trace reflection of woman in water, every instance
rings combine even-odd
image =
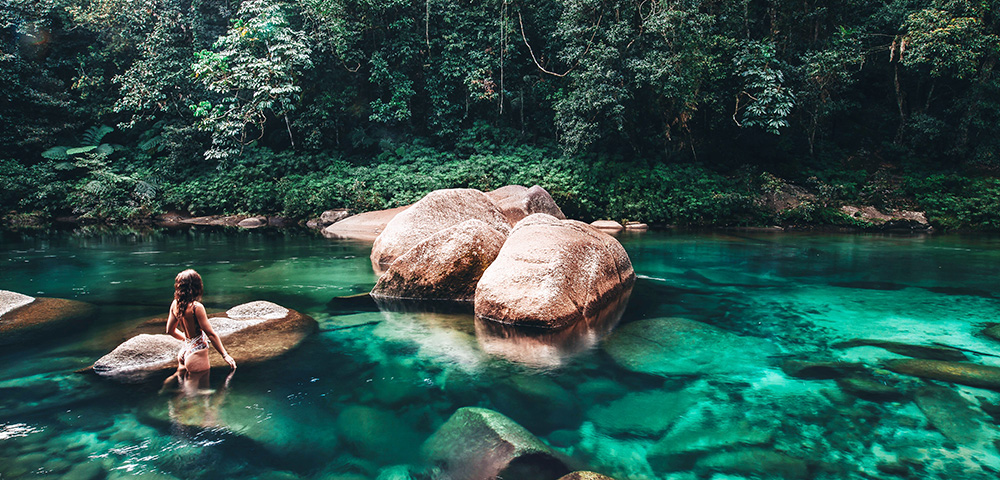
[[[199,274],[193,268],[181,272],[176,276],[174,299],[170,307],[165,333],[185,342],[178,355],[178,374],[182,376],[188,373],[208,372],[210,366],[208,346],[210,342],[233,370],[236,368],[236,362],[228,353],[208,320],[204,306],[200,302],[203,291],[203,282]]]

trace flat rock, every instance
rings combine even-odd
[[[362,213],[348,217],[332,224],[322,230],[323,235],[329,238],[359,240],[369,242],[373,242],[395,216],[406,210],[410,206],[403,206],[389,209]]]
[[[425,458],[442,466],[448,478],[455,480],[478,480],[500,478],[527,480],[549,480],[566,475],[571,471],[557,454],[532,434],[514,421],[495,411],[476,407],[464,407],[458,409],[423,445],[421,451]]]
[[[977,446],[985,445],[993,439],[996,434],[996,429],[987,427],[990,419],[983,411],[975,407],[967,400],[952,389],[936,386],[927,386],[919,389],[915,394],[914,401],[927,418],[930,423],[948,439],[960,445]]]
[[[611,233],[617,233],[623,231],[624,227],[619,223],[615,221],[611,220],[597,220],[590,223],[591,226],[600,230]]]
[[[620,366],[632,371],[664,376],[680,376],[745,372],[763,367],[769,354],[774,353],[774,347],[762,339],[741,336],[704,323],[680,318],[652,318],[629,323],[619,327],[606,339],[603,348]]]
[[[843,349],[864,346],[869,346],[882,348],[891,352],[915,358],[952,361],[964,361],[968,360],[967,355],[961,351],[953,348],[939,346],[915,345],[898,342],[882,340],[860,339],[853,339],[847,341],[839,342],[832,344],[831,348]]]
[[[831,379],[840,378],[856,372],[865,370],[863,364],[855,363],[832,361],[816,361],[788,360],[783,362],[781,368],[788,375],[794,377],[808,379]]]
[[[606,405],[595,406],[588,410],[587,416],[601,432],[611,435],[626,436],[657,437],[663,433],[683,414],[695,403],[694,397],[685,391],[675,392],[657,390],[647,392],[631,393]]]
[[[519,185],[509,185],[486,193],[487,197],[498,207],[507,219],[509,225],[513,226],[522,219],[534,213],[545,213],[564,220],[566,217],[547,191],[537,184],[529,188]]]
[[[647,452],[647,459],[654,470],[665,472],[691,469],[697,460],[709,453],[727,449],[767,444],[771,442],[775,435],[776,428],[772,426],[755,425],[745,420],[733,418],[718,419],[711,417],[699,422],[693,422],[676,427],[654,444]]]
[[[711,454],[698,460],[695,467],[696,471],[703,471],[729,473],[747,475],[759,475],[768,478],[799,479],[810,478],[808,463],[801,459],[795,458],[780,452],[764,448],[745,448],[746,449]]]
[[[213,215],[209,216],[205,216],[189,218],[183,218],[179,220],[179,223],[193,225],[216,226],[237,226],[239,223],[247,218],[246,216],[235,215],[231,216]]]
[[[888,378],[879,378],[869,372],[856,372],[854,374],[836,379],[837,384],[840,388],[844,392],[866,400],[879,402],[894,401],[899,401],[905,398],[907,393],[898,386],[899,382],[897,380]]]
[[[648,224],[639,222],[629,222],[625,224],[625,230],[637,232],[646,231],[649,229]]]
[[[380,278],[370,294],[376,298],[448,300],[473,301],[476,285],[483,273],[496,257],[506,239],[505,235],[484,222],[475,219],[471,219],[435,233],[420,242],[393,262]]]
[[[481,318],[512,325],[546,328],[563,328],[599,311],[630,289],[636,278],[628,254],[615,238],[584,223],[572,220],[560,220],[550,215],[539,213],[527,217],[516,225],[494,262],[486,269],[477,287],[475,297],[475,315]]]
[[[0,308],[4,309],[0,315],[0,345],[10,345],[38,338],[56,330],[85,326],[96,312],[96,308],[88,303],[65,299],[41,297],[35,298],[14,292],[0,290]]]
[[[393,261],[430,236],[440,231],[471,219],[480,220],[505,235],[511,230],[506,218],[496,205],[481,191],[473,189],[444,189],[431,192],[389,221],[373,243],[371,258],[373,268],[378,272],[385,271]]]
[[[996,367],[964,362],[953,362],[937,360],[900,359],[887,361],[885,367],[889,370],[897,373],[982,388],[1000,391],[1000,368]]]
[[[209,320],[229,352],[240,366],[257,364],[277,357],[294,348],[317,328],[317,323],[310,317],[269,302],[259,301],[237,306],[224,313],[210,315]],[[156,375],[174,370],[177,366],[177,355],[182,342],[168,335],[154,332],[164,332],[166,319],[153,319],[136,328],[135,335],[95,362],[92,370],[100,376],[123,382],[138,382],[147,380]],[[209,347],[212,367],[226,367],[226,361]]]

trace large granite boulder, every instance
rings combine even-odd
[[[209,321],[229,352],[240,366],[251,365],[275,358],[298,346],[307,336],[316,330],[318,324],[311,317],[269,302],[257,301],[235,306],[226,312],[209,315]],[[146,380],[158,374],[176,369],[178,352],[183,342],[163,333],[166,319],[161,318],[148,321],[136,329],[135,335],[95,362],[92,370],[100,376],[124,382],[137,382]],[[210,346],[211,367],[227,367],[226,363]]]
[[[389,209],[362,213],[348,217],[331,224],[322,230],[323,235],[329,238],[361,240],[372,243],[394,217],[408,208],[408,205]]]
[[[435,233],[425,239],[396,259],[379,279],[370,294],[375,298],[422,299],[472,301],[477,283],[485,270],[497,256],[506,238],[504,234],[482,221],[471,219]]]
[[[506,218],[500,210],[483,192],[473,189],[444,189],[431,192],[392,219],[374,241],[371,256],[372,265],[378,273],[384,272],[395,260],[432,235],[440,231],[471,219],[478,219],[505,235],[510,231]]]
[[[708,324],[681,318],[655,318],[639,320],[619,327],[606,339],[603,347],[616,363],[628,370],[662,376],[683,376],[713,374],[745,373],[766,367],[768,355],[775,352],[774,346],[759,338],[741,336]]]
[[[487,197],[498,207],[507,219],[508,223],[512,226],[524,218],[535,213],[545,213],[564,220],[566,217],[547,191],[537,184],[529,188],[519,185],[509,185],[486,193]]]
[[[598,311],[627,290],[634,283],[635,275],[629,258],[625,250],[615,238],[579,221],[558,219],[548,214],[539,213],[528,216],[516,225],[493,263],[484,273],[477,286],[475,298],[475,312],[478,317],[508,324],[547,328],[562,328],[574,323],[587,315]]]
[[[40,337],[57,330],[82,326],[96,311],[95,307],[88,303],[65,299],[41,297],[37,298],[10,291],[0,290],[0,345],[9,345]]]
[[[449,478],[455,480],[477,480],[501,478],[514,478],[524,480],[552,480],[567,474],[571,471],[553,450],[517,423],[503,415],[492,410],[475,407],[464,407],[457,410],[423,445],[422,453],[428,460],[440,464]]]

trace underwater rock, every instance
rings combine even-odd
[[[907,285],[892,282],[872,281],[851,281],[847,282],[833,282],[829,285],[842,288],[850,288],[885,291],[896,291],[908,288]]]
[[[345,218],[330,225],[322,230],[323,235],[329,238],[359,240],[373,242],[391,220],[410,206],[403,206],[389,209],[362,213]]]
[[[655,318],[641,320],[620,326],[606,340],[602,348],[622,367],[632,371],[664,376],[676,376],[745,372],[765,366],[767,357],[775,350],[772,345],[759,338],[741,336],[704,323],[680,318]]]
[[[685,276],[709,285],[718,286],[753,287],[767,287],[778,286],[788,283],[784,279],[765,277],[765,276],[746,273],[731,269],[694,269],[685,272]]]
[[[539,213],[527,217],[515,226],[496,259],[485,271],[477,287],[475,297],[475,313],[477,317],[506,324],[544,328],[563,328],[599,311],[630,288],[636,278],[627,253],[616,239],[584,223],[572,220],[560,220],[550,215]]]
[[[576,471],[564,476],[559,478],[558,480],[616,480],[611,477],[606,476],[595,472],[587,471]]]
[[[441,464],[448,477],[454,480],[477,480],[499,478],[508,478],[524,480],[549,480],[566,475],[571,471],[557,454],[523,427],[500,413],[488,409],[475,407],[464,407],[457,410],[423,445],[422,453],[430,461]]]
[[[430,236],[440,231],[471,219],[478,219],[505,235],[511,230],[506,218],[500,210],[483,192],[473,189],[443,189],[433,191],[390,220],[382,231],[374,241],[370,258],[375,272],[383,272],[397,259]]]
[[[927,418],[930,423],[947,438],[961,445],[976,446],[988,444],[994,437],[996,432],[988,429],[989,417],[954,390],[938,386],[927,386],[921,388],[916,392],[914,401]]]
[[[102,465],[96,460],[75,464],[72,468],[62,476],[62,480],[97,480],[105,478],[106,473]]]
[[[472,219],[439,231],[424,239],[393,261],[372,290],[371,295],[376,298],[420,299],[473,301],[476,285],[483,273],[496,257],[507,237],[483,221]]]
[[[342,410],[336,421],[338,432],[343,442],[361,456],[384,463],[405,463],[417,460],[415,450],[410,446],[418,443],[417,434],[408,423],[391,412],[367,406],[353,405]]]
[[[42,337],[46,334],[61,329],[68,329],[82,326],[96,313],[96,308],[88,303],[67,299],[40,297],[36,298],[10,291],[0,290],[0,345],[11,345]]]
[[[597,220],[590,223],[591,226],[607,233],[614,234],[621,232],[625,229],[620,223],[612,220]]]
[[[840,378],[853,373],[865,369],[864,365],[860,363],[855,363],[832,361],[818,361],[786,360],[781,366],[783,372],[789,376],[806,379],[831,379]]]
[[[774,438],[776,427],[754,425],[743,419],[727,418],[720,421],[714,419],[677,426],[653,445],[647,453],[647,460],[654,469],[661,472],[690,470],[699,458],[711,452],[741,446],[750,446],[767,444]]]
[[[613,435],[656,437],[664,432],[695,403],[697,398],[688,391],[673,392],[657,390],[647,392],[631,393],[606,405],[594,406],[587,411],[587,416],[602,433]]]
[[[897,381],[889,379],[879,379],[872,375],[865,372],[858,372],[853,375],[846,377],[836,379],[838,385],[843,392],[871,401],[881,402],[888,401],[897,401],[901,400],[907,396],[905,392],[896,387]]]
[[[522,219],[534,213],[545,213],[564,220],[566,217],[547,191],[539,185],[535,185],[529,188],[519,185],[509,185],[486,193],[487,197],[496,205],[507,219],[509,225],[513,226]]]
[[[527,374],[515,374],[490,388],[489,396],[498,410],[509,412],[509,417],[518,422],[532,425],[539,433],[578,425],[580,409],[578,402],[571,392],[557,383],[549,375]],[[524,408],[524,405],[531,405],[531,408]]]
[[[761,475],[767,478],[799,479],[810,478],[808,462],[770,449],[762,448],[746,448],[746,449],[716,453],[704,457],[696,462],[695,470],[703,472],[717,472],[747,475]]]
[[[891,352],[915,358],[935,360],[958,361],[965,361],[969,358],[961,351],[950,347],[919,345],[915,345],[892,341],[865,339],[851,339],[853,340],[844,341],[831,344],[831,348],[840,349],[844,349],[863,346],[869,346],[882,348]]]
[[[996,367],[963,362],[952,362],[936,360],[900,359],[887,361],[885,365],[886,369],[901,374],[983,388],[1000,391],[1000,368]]]
[[[234,307],[227,312],[209,315],[210,322],[230,353],[240,366],[251,365],[275,358],[294,348],[318,327],[316,321],[310,317],[269,302],[256,301]],[[145,323],[136,329],[137,334],[94,363],[93,371],[101,376],[124,382],[138,382],[146,380],[154,375],[176,369],[178,352],[182,342],[166,334],[149,332],[164,332],[166,319],[155,319]],[[226,367],[226,362],[210,348],[211,367]]]
[[[996,340],[1000,340],[1000,325],[995,325],[988,328],[984,329],[982,333],[987,336]]]

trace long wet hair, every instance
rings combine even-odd
[[[178,311],[174,313],[176,317],[182,318],[187,309],[193,302],[201,300],[203,292],[203,282],[201,277],[194,269],[188,269],[179,273],[175,279],[175,290],[174,297]]]

